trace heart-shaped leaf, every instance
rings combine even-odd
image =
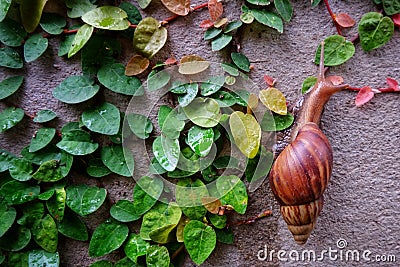
[[[247,208],[248,197],[245,184],[240,180],[240,178],[234,175],[228,176],[222,176],[218,178],[216,183],[217,189],[221,196],[220,199],[223,205],[231,205],[235,211],[240,214],[244,214]]]
[[[118,133],[120,124],[120,113],[118,108],[110,103],[105,102],[98,107],[86,110],[82,114],[82,123],[91,131],[107,135],[114,135]]]
[[[338,35],[334,35],[327,37],[324,41],[324,66],[336,66],[342,64],[348,60],[353,56],[355,52],[355,48],[352,42],[346,40],[345,37]],[[319,64],[320,58],[321,45],[319,45],[316,54],[314,63]]]
[[[0,187],[0,193],[6,203],[11,205],[18,204],[23,204],[23,203],[31,201],[37,198],[40,192],[40,187],[38,186],[32,186],[29,184],[13,180],[8,182],[7,182]]]
[[[33,168],[30,162],[22,158],[16,158],[11,161],[9,168],[9,172],[12,178],[19,181],[27,181],[31,179],[32,177]]]
[[[80,103],[87,100],[91,98],[98,92],[100,87],[94,84],[94,80],[87,76],[70,76],[63,81],[52,92],[53,96],[62,102],[72,104]]]
[[[23,62],[18,52],[13,49],[9,47],[2,47],[4,48],[0,48],[0,66],[16,69],[22,68],[23,66]]]
[[[0,113],[0,132],[3,132],[13,127],[17,124],[22,120],[24,116],[24,112],[22,109],[13,107],[9,107],[4,110]]]
[[[60,167],[59,161],[55,160],[50,160],[41,164],[39,168],[32,176],[35,179],[39,181],[46,182],[55,182],[62,179],[63,178]]]
[[[15,76],[4,79],[0,83],[0,100],[4,99],[10,96],[15,93],[22,84],[24,78],[22,77],[24,76]]]
[[[187,136],[187,143],[192,149],[196,154],[202,157],[206,156],[210,152],[212,145],[214,141],[214,132],[211,128],[205,129],[195,125],[189,129]]]
[[[138,214],[137,215],[134,204],[130,201],[126,200],[120,200],[110,208],[110,215],[115,219],[121,222],[129,222],[134,221],[140,218],[142,216]]]
[[[31,142],[29,148],[29,152],[35,152],[43,148],[49,144],[52,140],[54,137],[56,133],[56,129],[43,127],[38,130],[35,134],[35,135],[31,140]]]
[[[105,199],[107,194],[105,188],[99,188],[94,186],[90,187],[84,184],[78,185],[72,185],[66,188],[66,204],[75,212],[82,216],[85,216],[94,212],[101,206]]]
[[[41,219],[36,221],[31,229],[33,238],[37,244],[47,251],[49,252],[53,252],[53,253],[57,251],[58,239],[58,232],[56,224],[52,217],[48,214]]]
[[[259,94],[260,101],[268,108],[272,111],[278,114],[282,115],[286,115],[287,113],[286,99],[282,92],[275,88],[271,87],[269,87],[269,88],[265,90],[261,90]]]
[[[387,15],[391,15],[398,14],[400,13],[400,1],[398,0],[382,0],[384,10]]]
[[[113,172],[122,176],[131,177],[134,167],[134,160],[132,154],[128,151],[124,151],[121,145],[115,145],[113,146],[103,147],[101,150],[101,158],[103,163],[107,167]]]
[[[137,26],[134,36],[133,41],[133,46],[136,51],[144,56],[148,58],[152,58],[164,45],[167,39],[167,32],[166,28],[160,26],[160,23],[155,19],[151,17],[147,17],[140,22]]]
[[[112,6],[101,6],[86,13],[82,16],[82,20],[86,23],[96,28],[104,29],[109,30],[124,30],[128,28],[130,24],[126,17],[128,17],[125,11],[118,7]]]
[[[221,116],[220,112],[220,108],[216,100],[209,98],[205,98],[199,97],[194,99],[191,103],[183,108],[184,111],[187,117],[195,124],[202,127],[209,128],[216,126],[219,122]]]
[[[24,44],[24,57],[26,62],[31,62],[35,60],[41,56],[46,50],[48,46],[48,39],[43,37],[41,34],[34,34],[28,38]]]
[[[378,48],[382,46],[389,41],[392,37],[394,30],[394,23],[389,17],[385,17],[381,14],[376,12],[370,12],[363,15],[360,22],[359,21],[358,30],[359,34],[362,48],[366,51],[370,51]]]
[[[59,148],[73,155],[85,155],[93,153],[98,147],[98,143],[93,143],[89,134],[86,132],[82,130],[72,130],[64,133],[62,139],[56,146]]]

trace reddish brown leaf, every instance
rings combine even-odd
[[[394,23],[397,27],[400,27],[400,13],[398,14],[392,15],[392,19]]]
[[[209,28],[213,26],[214,26],[214,22],[210,20],[205,20],[201,22],[200,27],[203,28]]]
[[[173,13],[182,16],[184,16],[188,14],[190,10],[190,0],[161,0],[165,7]]]
[[[125,69],[125,75],[130,76],[132,76],[140,74],[144,72],[148,67],[150,62],[149,59],[144,57],[140,55],[136,55],[132,57],[128,63]]]
[[[271,77],[272,76],[264,75],[264,80],[267,84],[269,87],[273,87],[276,81],[276,80]]]
[[[219,19],[222,15],[223,11],[223,7],[222,3],[221,3],[216,0],[209,0],[208,4],[208,8],[210,16],[212,21],[215,21]]]
[[[202,196],[201,201],[204,206],[210,213],[214,214],[218,214],[219,210],[222,205],[221,201],[217,198],[213,197],[203,197]]]
[[[177,61],[175,57],[170,57],[172,58],[169,58],[163,63],[167,65],[172,65],[177,63]]]
[[[325,78],[332,83],[334,85],[339,85],[343,84],[344,81],[342,77],[340,76],[329,76]]]
[[[336,15],[335,19],[338,24],[342,27],[344,28],[348,28],[354,26],[356,22],[355,21],[354,19],[350,17],[347,13],[341,13],[337,15]]]
[[[386,81],[388,85],[390,89],[391,88],[395,91],[400,91],[399,85],[397,81],[395,79],[388,77],[387,76]]]
[[[374,97],[374,93],[371,87],[367,86],[366,86],[362,88],[361,89],[357,95],[356,98],[355,103],[357,107],[358,107],[368,102]]]

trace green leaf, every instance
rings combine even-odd
[[[136,214],[141,215],[145,213],[149,210],[154,206],[161,195],[163,191],[164,185],[161,179],[144,176],[138,181],[133,190],[133,198],[134,202],[133,203],[135,208]]]
[[[213,162],[213,166],[218,169],[232,168],[240,170],[242,169],[240,166],[240,161],[234,157],[228,156],[222,156],[218,158]]]
[[[126,17],[128,17],[125,11],[118,7],[112,6],[101,6],[86,13],[82,16],[82,20],[86,23],[96,28],[104,29],[109,30],[124,30],[128,28],[130,24]]]
[[[9,172],[12,178],[19,181],[27,181],[31,179],[32,177],[33,168],[30,162],[22,158],[17,158],[13,160],[12,160],[9,167]]]
[[[1,149],[0,150],[0,172],[4,172],[4,171],[8,170],[11,165],[11,161],[16,158],[17,158],[16,156],[5,150]]]
[[[63,178],[59,164],[59,160],[50,160],[41,164],[39,168],[32,176],[35,179],[39,181],[46,182],[55,182],[62,179]]]
[[[9,107],[0,113],[0,128],[1,126],[0,132],[4,132],[9,129],[13,127],[17,124],[22,120],[24,116],[24,112],[22,109],[13,107]]]
[[[11,19],[7,18],[0,22],[0,42],[7,46],[13,47],[17,47],[23,44],[25,38],[26,38],[27,34],[23,27],[18,23]]]
[[[79,218],[75,213],[70,211],[68,209],[65,211],[65,215],[62,221],[59,223],[58,227],[58,231],[63,235],[70,238],[81,241],[85,241],[88,240],[88,232],[86,226]]]
[[[142,216],[138,214],[137,213],[135,209],[135,206],[131,201],[125,200],[120,200],[110,208],[110,215],[115,219],[121,222],[129,222],[137,220]]]
[[[48,200],[53,196],[55,192],[54,188],[52,188],[48,190],[40,194],[39,193],[38,199],[41,200]]]
[[[63,29],[66,25],[66,21],[64,17],[55,13],[43,13],[41,18],[40,25],[44,31],[45,31],[50,34],[55,35],[61,34],[63,31]]]
[[[65,190],[62,186],[61,188],[55,188],[55,193],[47,202],[46,200],[46,205],[47,209],[52,217],[58,222],[59,222],[63,221],[65,210],[66,194]]]
[[[275,113],[272,115],[271,113],[267,112],[264,115],[260,125],[262,131],[280,131],[286,129],[292,125],[294,121],[294,118],[292,114],[288,113],[285,115],[280,115]]]
[[[233,244],[234,242],[234,237],[233,232],[231,228],[227,229],[219,230],[221,229],[216,229],[216,232],[217,240],[222,243],[227,244]]]
[[[304,80],[302,84],[302,88],[301,90],[302,94],[304,94],[314,86],[317,82],[317,77],[313,76],[310,76],[308,77]]]
[[[208,29],[207,29],[204,34],[204,40],[210,40],[216,37],[221,33],[222,33],[222,29],[213,27],[212,27]]]
[[[29,267],[28,258],[28,253],[26,252],[10,252],[8,258],[8,264],[11,266],[18,266]]]
[[[214,132],[211,128],[205,129],[195,125],[189,129],[187,136],[187,143],[196,154],[202,157],[206,156],[210,152],[212,145],[214,141]]]
[[[42,250],[30,250],[28,256],[28,261],[29,267],[40,267],[44,266],[49,267],[58,267],[60,263],[60,260],[58,252],[53,253]]]
[[[214,99],[218,102],[218,103],[220,107],[229,107],[237,103],[237,101],[236,97],[229,92],[223,91],[219,91],[209,96]]]
[[[100,260],[98,261],[93,263],[88,267],[113,267],[113,265],[110,261],[106,260]]]
[[[85,155],[93,153],[98,147],[98,144],[93,142],[91,139],[90,135],[86,132],[82,130],[71,130],[71,131],[64,133],[62,139],[56,146],[64,151],[73,155]]]
[[[216,234],[212,227],[206,225],[200,221],[192,220],[185,226],[184,231],[184,243],[187,250],[191,258],[196,264],[200,265],[209,257],[211,253],[214,249],[216,245]]]
[[[148,267],[169,267],[170,265],[170,258],[168,250],[165,246],[161,246],[153,245],[147,249],[146,259],[146,263]]]
[[[31,62],[35,60],[41,56],[46,50],[48,46],[48,39],[43,37],[41,34],[35,34],[31,36],[30,36],[26,42],[24,44],[24,57],[26,62]]]
[[[215,214],[209,214],[209,217],[210,221],[213,225],[215,227],[219,229],[222,229],[226,227],[227,217],[226,215],[222,215],[222,216]]]
[[[94,257],[98,257],[103,256],[119,248],[124,242],[128,236],[129,230],[127,225],[123,224],[112,219],[108,219],[105,221],[96,228],[90,241],[89,248],[89,256]]]
[[[131,177],[134,167],[134,160],[132,154],[127,149],[124,154],[124,151],[121,145],[113,145],[115,146],[102,147],[101,152],[101,157],[103,164],[107,167],[113,172],[122,176]]]
[[[63,81],[52,92],[53,96],[62,102],[70,104],[74,104],[83,102],[93,97],[98,92],[100,87],[94,84],[94,80],[87,76],[70,76]]]
[[[29,229],[23,226],[17,225],[14,224],[12,228],[0,238],[0,248],[6,251],[18,251],[22,249],[27,246],[31,239],[31,233]]]
[[[166,136],[172,139],[176,139],[180,137],[180,132],[184,129],[185,125],[184,121],[178,119],[176,110],[173,109],[168,106],[164,105],[163,105],[159,107],[158,117],[158,121],[160,128],[161,132]]]
[[[226,63],[221,63],[221,66],[225,72],[227,72],[229,75],[234,76],[238,76],[240,74],[238,69],[234,64]]]
[[[400,0],[382,0],[384,10],[387,15],[392,15],[400,13]]]
[[[75,35],[67,35],[62,37],[64,38],[61,41],[58,52],[58,56],[61,57],[68,54],[69,51],[73,41],[74,41]]]
[[[124,251],[128,258],[134,262],[134,263],[138,263],[137,262],[138,257],[146,255],[147,251],[147,250],[150,246],[150,244],[146,241],[142,239],[139,235],[132,233],[131,233],[124,246]]]
[[[155,72],[150,73],[147,79],[147,89],[150,91],[154,91],[158,90],[162,88],[168,84],[170,80],[170,74],[166,71],[160,71],[160,72],[153,73]]]
[[[10,229],[14,222],[16,218],[16,210],[12,207],[6,207],[8,206],[3,203],[0,203],[0,237],[1,237]]]
[[[130,113],[131,114],[127,114],[125,118],[126,118],[129,126],[132,131],[137,137],[141,139],[145,139],[149,137],[151,132],[153,131],[153,125],[151,121],[145,116],[140,114]]]
[[[275,29],[282,34],[283,30],[283,23],[281,18],[276,14],[272,12],[266,11],[265,10],[253,9],[251,12],[255,19],[260,23]]]
[[[312,0],[311,3],[312,7],[314,7],[318,5],[321,1],[322,0]]]
[[[27,183],[25,183],[17,181],[9,181],[1,186],[0,190],[0,194],[3,198],[5,202],[6,203],[11,205],[18,204],[22,204],[33,200],[37,198],[40,192],[40,187],[38,186],[32,186]]]
[[[247,208],[248,198],[245,184],[240,180],[240,178],[234,175],[228,176],[221,176],[217,179],[216,183],[217,189],[221,196],[223,196],[220,199],[223,205],[231,205],[235,211],[240,214],[244,214]]]
[[[134,262],[132,261],[127,257],[125,257],[118,261],[114,264],[114,267],[132,267],[134,266]]]
[[[245,175],[248,181],[254,183],[258,181],[263,181],[264,178],[266,178],[271,168],[273,163],[274,157],[273,153],[269,151],[267,151],[262,147],[259,154],[254,158],[249,160],[246,166],[245,173]],[[252,187],[250,187],[251,191]]]
[[[250,12],[245,12],[240,15],[240,19],[243,23],[247,24],[251,24],[254,20],[254,18],[253,14],[249,11]]]
[[[248,3],[261,6],[266,6],[270,4],[270,0],[246,0]]]
[[[136,52],[137,52],[148,58],[152,58],[164,45],[167,39],[167,32],[166,28],[160,26],[160,23],[155,19],[151,17],[147,17],[140,22],[137,26],[134,36],[133,41],[133,46]]]
[[[52,140],[54,137],[56,133],[56,129],[52,128],[47,128],[43,127],[38,130],[35,134],[31,141],[29,148],[29,152],[35,152],[43,148],[49,144]]]
[[[358,32],[360,36],[361,45],[364,51],[370,51],[379,48],[389,41],[392,37],[394,30],[394,23],[389,17],[385,17],[381,14],[376,12],[370,12],[363,15],[359,23],[358,28]]]
[[[80,17],[86,13],[96,8],[96,5],[93,5],[90,0],[65,0],[66,6],[72,10],[68,10],[67,15],[68,13],[68,17],[72,18],[76,18]]]
[[[142,19],[141,13],[140,12],[137,7],[132,4],[132,3],[127,2],[123,2],[118,6],[122,9],[127,13],[128,19],[129,20],[131,24],[138,24]]]
[[[23,62],[18,52],[13,49],[9,47],[2,47],[4,48],[0,48],[0,66],[5,67],[16,69],[19,69],[23,67]]]
[[[230,127],[235,143],[239,149],[246,157],[250,158],[254,158],[258,152],[261,140],[261,130],[260,126],[256,120],[253,116],[249,114],[245,114],[239,111],[234,111],[230,116],[229,123]]]
[[[29,33],[33,32],[39,24],[43,9],[47,1],[48,0],[22,0],[18,3],[20,3],[20,11],[23,27],[24,25],[25,30]]]
[[[137,0],[138,4],[139,4],[140,8],[144,9],[150,4],[152,0]]]
[[[293,13],[293,8],[291,2],[288,0],[274,0],[274,4],[276,9],[283,19],[288,22],[290,21]]]
[[[114,135],[118,133],[120,124],[120,113],[118,108],[110,103],[105,102],[98,107],[86,110],[82,114],[82,123],[91,131],[107,135]]]
[[[29,146],[25,147],[21,152],[21,155],[27,160],[33,163],[33,164],[40,165],[45,162],[51,160],[60,160],[61,158],[60,150],[55,146],[51,145],[50,145],[38,151],[33,153],[29,152]]]
[[[207,210],[203,205],[201,201],[201,198],[209,196],[208,190],[204,184],[201,180],[197,179],[193,182],[190,178],[179,180],[179,181],[175,190],[176,200],[178,204],[181,208],[183,213],[189,218],[195,220],[202,220],[206,214]]]
[[[22,207],[22,214],[23,214],[17,221],[18,224],[26,227],[31,228],[36,221],[41,219],[44,215],[45,211],[44,206],[41,202],[31,202],[24,204]]]
[[[98,158],[93,158],[95,159],[90,159],[88,163],[88,167],[87,167],[86,171],[90,176],[98,178],[105,176],[111,173],[111,171],[103,164],[102,160]]]
[[[119,63],[113,63],[115,64],[105,65],[98,71],[97,75],[100,83],[112,91],[121,94],[135,96],[143,94],[143,90],[142,85],[140,81],[137,77],[129,77],[125,75],[125,68],[123,64]]]
[[[246,72],[249,72],[250,70],[250,62],[248,58],[243,54],[241,53],[231,53],[231,57],[235,65],[242,70]]]
[[[154,140],[152,147],[154,156],[163,168],[168,171],[173,171],[176,167],[178,163],[180,151],[179,141],[176,139],[171,139],[163,135],[158,137]]]
[[[209,128],[216,126],[219,122],[221,116],[220,112],[220,108],[217,101],[213,99],[199,97],[194,99],[191,103],[183,108],[184,111],[189,120],[190,120],[195,124],[202,127]]]
[[[58,239],[58,232],[56,224],[52,217],[48,214],[41,219],[36,221],[31,229],[33,238],[38,245],[44,249],[49,252],[53,252],[53,253],[57,251]]]
[[[218,51],[224,48],[231,42],[233,38],[231,35],[223,34],[211,41],[212,51]]]
[[[189,83],[191,84],[186,84],[183,86],[187,89],[186,90],[187,93],[183,95],[179,95],[178,97],[178,101],[181,107],[184,107],[190,104],[195,98],[198,92],[198,84],[196,83]]]
[[[80,27],[73,40],[69,49],[68,54],[68,58],[72,57],[74,55],[84,47],[84,46],[89,40],[92,35],[94,29],[93,26],[87,25],[89,24],[85,24]]]
[[[56,118],[57,116],[58,115],[54,112],[50,110],[42,110],[38,112],[37,111],[35,118],[34,117],[33,121],[39,123],[43,123],[48,122]]]
[[[1,0],[0,3],[0,21],[4,21],[3,20],[6,16],[10,6],[11,6],[11,4],[12,0]]]
[[[211,77],[207,80],[201,83],[200,90],[201,88],[201,95],[206,96],[208,96],[216,92],[221,89],[225,82],[225,77],[223,76],[215,76]]]
[[[336,66],[342,64],[348,60],[353,56],[355,52],[355,48],[352,42],[346,40],[345,37],[338,35],[334,35],[327,37],[324,41],[324,66]],[[320,59],[321,45],[319,45],[316,53],[314,63],[319,64]]]
[[[104,201],[106,197],[107,191],[103,188],[99,188],[94,186],[88,187],[90,186],[83,184],[78,185],[72,185],[66,188],[66,204],[75,212],[82,216],[85,216],[94,212],[101,206]]]
[[[239,28],[244,24],[239,20],[240,21],[233,21],[227,24],[224,30],[224,33],[228,33],[238,29]]]
[[[181,209],[174,203],[165,204],[160,202],[158,202],[151,210],[146,213],[143,217],[142,223],[140,231],[140,236],[145,240],[150,240],[149,234],[153,231],[166,226],[175,225],[175,226],[179,223],[182,213]],[[166,230],[170,231],[173,229],[169,228]]]

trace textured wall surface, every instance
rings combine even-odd
[[[278,206],[272,195],[267,181],[251,195],[247,215],[236,218],[241,219],[256,215],[265,209],[273,209],[274,215],[250,225],[234,227],[235,245],[219,245],[203,266],[345,266],[366,266],[366,260],[346,261],[345,252],[357,250],[361,254],[368,249],[372,253],[368,255],[372,260],[378,255],[395,255],[400,263],[400,160],[400,94],[378,94],[372,101],[360,108],[354,106],[355,93],[346,91],[335,95],[325,108],[321,127],[331,141],[334,155],[334,168],[330,183],[325,194],[325,205],[307,245],[297,246],[279,213]],[[303,80],[308,76],[316,74],[317,68],[313,63],[315,47],[326,37],[335,33],[335,29],[323,4],[311,10],[309,1],[293,1],[294,5],[294,16],[290,23],[285,24],[285,30],[282,34],[256,23],[245,27],[241,34],[242,52],[248,56],[254,66],[251,77],[260,87],[264,86],[262,76],[267,74],[278,79],[277,87],[283,91],[290,101],[294,101],[298,95]],[[0,80],[12,74],[27,75],[23,87],[9,99],[8,104],[0,103],[1,111],[10,103],[20,106],[29,114],[45,108],[57,111],[59,118],[52,125],[58,127],[67,121],[75,121],[84,109],[94,103],[90,101],[72,106],[60,102],[51,96],[51,92],[62,80],[71,75],[80,73],[79,56],[69,60],[57,56],[58,38],[52,38],[47,52],[36,62],[25,64],[24,70],[18,71],[0,68]],[[356,43],[356,54],[350,61],[339,67],[332,68],[329,73],[341,75],[346,82],[356,87],[367,85],[377,88],[385,86],[385,78],[389,76],[400,80],[400,32],[396,28],[394,38],[382,48],[371,52],[363,52],[360,45]],[[229,51],[211,52],[211,47],[203,39],[203,30],[197,25],[209,16],[206,11],[199,11],[177,20],[168,26],[169,38],[167,44],[156,57],[162,61],[173,55],[178,59],[187,54],[197,54],[211,61],[221,62],[229,59]],[[0,135],[0,147],[17,153],[28,144],[38,126],[26,118],[18,126]],[[96,260],[89,257],[87,251],[88,243],[62,238],[60,244],[62,266],[86,266]],[[336,0],[330,2],[335,12],[348,12],[358,21],[364,13],[378,10],[371,0]],[[112,201],[131,197],[134,180],[111,176],[103,180]],[[328,249],[336,250],[337,259],[330,258],[327,253],[322,261],[309,262],[290,260],[278,260],[276,251],[282,250],[293,256],[312,250],[319,254]],[[152,16],[160,20],[171,15],[156,0],[143,12],[143,16]],[[100,210],[86,218],[91,233],[99,223],[106,218],[109,207],[105,204]],[[225,16],[231,19],[239,18],[242,1],[225,0]],[[124,110],[130,99],[105,90],[106,99]],[[275,251],[272,261],[268,258],[264,261],[258,259],[257,254],[264,249]],[[134,54],[129,43],[124,49],[120,60],[125,63]],[[347,241],[347,247],[338,250],[337,242],[340,238]],[[398,264],[373,262],[370,266],[398,266]],[[94,185],[96,181],[78,177],[73,178]],[[356,29],[344,30],[345,35],[350,37],[355,34]],[[185,266],[195,266],[188,258]],[[119,255],[111,254],[110,259],[118,259]],[[196,5],[202,1],[191,1]]]

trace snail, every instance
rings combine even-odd
[[[327,186],[332,172],[333,158],[332,148],[327,138],[319,128],[319,123],[324,106],[333,94],[342,90],[348,87],[348,85],[335,85],[325,78],[324,59],[324,43],[322,42],[318,77],[317,82],[312,89],[307,92],[299,103],[301,103],[295,122],[290,132],[289,143],[277,157],[271,170],[269,178],[272,191],[280,206],[280,212],[294,238],[295,242],[299,244],[305,244],[311,233],[316,223],[317,218],[323,206],[323,194]]]

